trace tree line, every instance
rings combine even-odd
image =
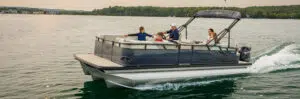
[[[57,9],[53,9],[37,8],[21,7],[0,7],[0,13],[17,14],[35,14],[35,12],[39,12],[39,14],[52,14],[61,15],[59,14],[68,15],[92,15],[92,11],[75,10],[71,10]]]
[[[274,18],[287,19],[300,19],[300,5],[291,5],[289,6],[254,6],[245,8],[231,7],[224,7],[226,8],[220,7],[157,7],[147,6],[129,7],[117,6],[100,9],[96,9],[92,11],[92,14],[99,15],[123,16],[159,16],[164,17],[168,16],[183,17],[189,17],[194,15],[197,11],[206,10],[219,9],[232,10],[241,12],[243,18],[269,18],[276,19]]]
[[[126,7],[120,6],[116,6],[100,9],[95,9],[91,11],[74,10],[52,9],[29,8],[25,7],[0,7],[0,13],[6,13],[15,12],[20,13],[25,12],[28,14],[33,14],[31,13],[39,11],[41,12],[45,12],[42,14],[53,14],[80,15],[98,15],[119,16],[152,16],[169,17],[167,16],[176,17],[189,17],[194,15],[197,11],[206,10],[219,9],[232,10],[241,12],[243,18],[261,18],[282,19],[300,19],[300,5],[291,5],[287,6],[255,6],[243,8],[233,7],[224,7],[226,8],[220,7],[160,7],[146,6]]]

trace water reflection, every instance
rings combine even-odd
[[[80,93],[75,94],[75,96],[79,96],[80,98],[87,99],[85,98],[94,99],[102,99],[100,98],[107,99],[134,99],[138,98],[143,99],[167,98],[175,99],[192,98],[198,98],[196,99],[203,98],[223,98],[228,96],[235,92],[236,86],[236,84],[234,80],[220,80],[222,81],[217,81],[206,84],[200,85],[186,86],[182,86],[175,90],[169,90],[171,89],[167,88],[164,90],[157,90],[153,89],[145,90],[127,89],[123,88],[106,88],[104,81],[88,81],[84,83],[84,88],[80,89]],[[187,83],[195,83],[193,82],[184,82]]]

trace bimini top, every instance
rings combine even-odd
[[[223,18],[236,19],[240,19],[241,17],[241,13],[237,11],[225,10],[206,10],[204,11],[200,11],[195,14],[194,17],[198,17],[211,18]]]

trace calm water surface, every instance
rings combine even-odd
[[[174,83],[166,83],[149,86],[142,86],[131,89],[107,89],[102,81],[92,81],[90,77],[84,75],[79,63],[73,57],[73,53],[89,53],[93,52],[94,40],[96,35],[103,34],[118,34],[135,33],[140,25],[144,26],[149,34],[167,30],[171,23],[183,24],[189,18],[153,17],[122,17],[100,16],[63,16],[41,15],[0,15],[0,98],[4,99],[19,98],[83,98],[106,99],[145,99],[162,98],[167,99],[200,98],[259,99],[300,99],[300,54],[300,20],[279,20],[257,19],[243,19],[232,31],[232,41],[236,44],[246,44],[252,46],[254,63],[250,70],[253,74],[245,74],[231,75],[219,77],[190,80]],[[218,31],[227,26],[232,20],[218,19],[199,19],[190,25],[188,38],[196,40],[204,40],[207,36],[207,29],[211,27]]]

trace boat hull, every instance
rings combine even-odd
[[[91,75],[94,81],[95,80],[104,80],[106,83],[107,87],[111,88],[112,87],[133,87],[145,84],[154,84],[168,82],[180,81],[183,80],[200,78],[204,77],[208,77],[226,75],[239,74],[243,73],[247,73],[247,67],[250,65],[232,66],[208,66],[190,67],[168,68],[161,68],[133,69],[129,69],[109,70],[105,70],[101,68],[90,65],[83,62],[81,62],[81,65],[83,69],[83,72],[87,75]]]

